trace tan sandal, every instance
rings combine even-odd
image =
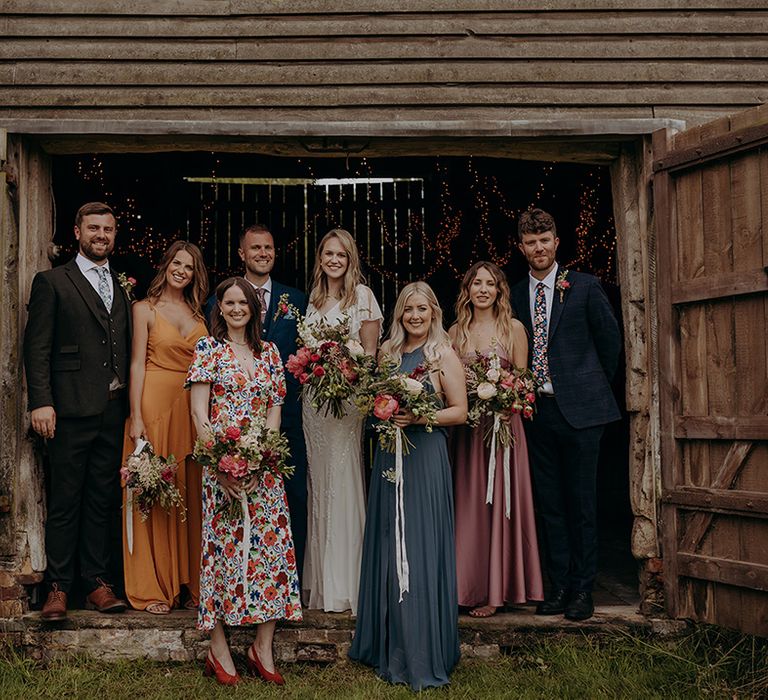
[[[497,610],[496,606],[480,606],[469,611],[469,616],[476,618],[487,618],[492,616],[496,614]]]
[[[149,603],[144,610],[149,613],[156,615],[164,615],[169,614],[171,610],[169,605],[164,602],[158,601]]]

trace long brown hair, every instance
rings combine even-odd
[[[510,288],[505,274],[496,264],[486,261],[479,261],[471,266],[465,274],[460,285],[460,290],[455,306],[457,331],[455,341],[456,350],[461,355],[468,353],[470,344],[469,335],[470,326],[474,318],[474,307],[470,299],[470,288],[480,269],[486,269],[496,284],[497,294],[493,309],[497,334],[496,339],[510,356],[513,349],[513,342],[512,321],[514,314],[510,302]]]
[[[252,285],[242,277],[230,277],[221,282],[216,288],[215,293],[218,308],[213,312],[210,327],[211,335],[221,342],[228,339],[228,328],[220,308],[221,303],[225,294],[231,287],[236,286],[243,292],[250,311],[251,317],[245,328],[245,341],[256,356],[260,356],[262,348],[261,335],[261,306],[257,295]]]
[[[165,252],[159,266],[156,274],[151,283],[147,292],[147,300],[152,305],[161,297],[167,285],[167,271],[178,252],[182,250],[190,254],[193,261],[193,274],[191,282],[183,290],[184,299],[196,317],[204,320],[202,307],[208,295],[208,276],[202,253],[197,245],[181,240],[177,240],[171,244]]]
[[[357,247],[354,239],[349,232],[341,228],[334,228],[324,235],[318,246],[313,271],[312,287],[310,297],[310,301],[315,308],[321,308],[328,299],[329,293],[327,278],[321,267],[323,248],[332,237],[338,240],[348,255],[348,265],[342,282],[340,309],[345,310],[355,303],[357,296],[357,286],[365,282],[362,272]]]

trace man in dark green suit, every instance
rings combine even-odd
[[[114,248],[116,229],[115,215],[106,204],[95,202],[83,205],[77,212],[74,231],[80,248],[76,258],[62,266],[37,274],[33,280],[24,339],[24,357],[32,428],[47,440],[50,486],[47,505],[46,542],[48,595],[42,613],[43,620],[54,621],[66,618],[67,596],[74,582],[77,566],[88,594],[86,603],[102,612],[123,612],[127,604],[114,595],[108,577],[110,554],[110,522],[119,506],[119,481],[124,423],[126,415],[131,328],[130,302],[107,258]]]

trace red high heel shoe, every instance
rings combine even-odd
[[[203,674],[206,677],[214,676],[216,681],[221,685],[234,686],[240,682],[241,678],[237,672],[233,675],[229,674],[221,665],[209,649]]]
[[[275,669],[274,673],[266,670],[260,661],[258,654],[253,645],[249,649],[246,656],[248,668],[259,675],[264,680],[281,686],[285,685],[285,681],[281,674]]]

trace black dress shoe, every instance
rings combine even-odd
[[[578,591],[572,597],[565,610],[565,618],[569,620],[576,621],[585,620],[593,616],[594,610],[594,606],[591,593],[587,591]]]
[[[537,605],[536,610],[536,615],[554,615],[561,614],[565,611],[569,598],[569,590],[562,588],[558,589],[553,589],[550,593],[548,598]]]

